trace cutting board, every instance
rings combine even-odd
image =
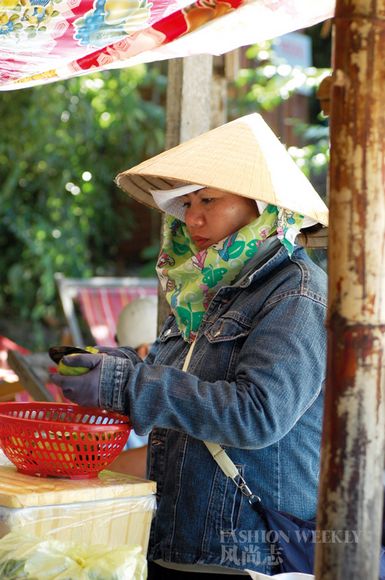
[[[98,500],[146,496],[156,493],[156,482],[141,479],[125,474],[117,473],[106,470],[102,471],[97,478],[76,480],[60,478],[47,478],[25,475],[18,472],[14,466],[0,466],[0,506],[16,508],[50,505],[58,505],[84,501],[88,502]]]

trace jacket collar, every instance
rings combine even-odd
[[[251,263],[247,273],[234,283],[233,287],[241,288],[245,288],[247,287],[258,278],[263,278],[278,267],[287,260],[290,260],[287,250],[282,245],[275,235],[273,242],[265,250],[264,254],[259,256],[259,260],[252,264]],[[297,246],[296,250],[301,246]]]

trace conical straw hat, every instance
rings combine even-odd
[[[328,209],[309,181],[297,166],[280,142],[260,115],[255,113],[245,116],[214,129],[149,159],[117,176],[116,181],[119,186],[139,202],[158,209],[151,194],[151,190],[166,190],[189,183],[212,187],[288,209],[313,219],[326,226],[328,222]]]

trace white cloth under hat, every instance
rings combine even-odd
[[[205,186],[194,184],[190,184],[188,185],[182,186],[167,190],[150,190],[156,204],[160,210],[175,217],[184,222],[184,215],[185,211],[182,203],[180,199],[183,196],[205,188]]]

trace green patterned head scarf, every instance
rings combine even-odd
[[[185,340],[190,342],[194,340],[204,315],[213,297],[221,286],[232,284],[250,259],[258,253],[268,237],[276,233],[290,256],[294,249],[294,242],[304,220],[304,216],[272,205],[268,205],[258,218],[209,248],[199,251],[192,241],[184,223],[170,215],[166,215],[164,227],[163,246],[157,263],[156,270],[167,300],[176,319],[178,326]]]

